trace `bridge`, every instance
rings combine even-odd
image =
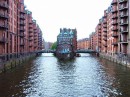
[[[76,50],[75,53],[98,53],[96,51],[88,49],[84,49],[80,50]],[[36,53],[55,53],[57,51],[55,50],[39,50],[41,51],[36,51]]]
[[[98,53],[96,51],[89,49],[84,49],[80,50],[76,50],[75,53]]]
[[[50,50],[41,50],[35,52],[37,53],[55,53],[56,51],[57,50],[52,50],[48,49]]]

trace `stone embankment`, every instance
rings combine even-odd
[[[119,55],[112,56],[105,54],[100,53],[99,56],[102,58],[104,58],[116,63],[123,65],[130,68],[130,58],[128,56],[117,54]]]
[[[30,59],[34,58],[38,55],[40,54],[35,53],[32,53],[28,54],[20,55],[19,57],[13,56],[11,56],[13,57],[8,60],[6,59],[4,60],[0,60],[0,73],[4,72],[10,69],[12,69],[16,67],[29,60]],[[5,57],[5,56],[4,55],[4,57]]]

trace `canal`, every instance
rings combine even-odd
[[[33,60],[23,64],[5,73],[0,74],[0,97],[130,97],[130,69],[126,67],[116,64],[106,60],[97,58],[88,54],[81,54],[82,57],[78,57],[73,60],[69,61],[60,61],[51,54],[43,54]]]

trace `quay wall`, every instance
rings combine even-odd
[[[100,57],[111,61],[116,63],[130,68],[130,58],[126,56],[122,56],[118,55],[112,56],[105,54],[99,53],[99,55]]]
[[[30,53],[32,54],[27,54],[18,58],[13,58],[7,61],[4,61],[0,62],[0,73],[5,72],[10,69],[12,69],[18,66],[31,59],[36,57],[37,56],[41,54],[35,53]]]

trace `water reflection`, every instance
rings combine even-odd
[[[128,68],[124,66],[117,64],[111,62],[106,60],[100,59],[101,64],[102,62],[102,66],[103,66],[105,71],[107,75],[113,79],[111,86],[115,88],[116,88],[118,97],[120,95],[122,97],[129,97],[130,95],[130,87],[129,89],[130,85],[130,82],[129,84],[130,78],[130,68]]]
[[[81,54],[82,57],[78,57],[73,60],[67,61],[61,61],[56,58],[51,55],[53,54],[42,54],[42,55],[33,60],[18,67],[17,68],[0,75],[0,97],[18,97],[18,96],[22,97],[26,96],[27,97],[116,97],[120,96],[129,97],[130,95],[130,82],[129,84],[130,78],[130,69],[103,59],[99,59],[90,55],[91,54]]]

